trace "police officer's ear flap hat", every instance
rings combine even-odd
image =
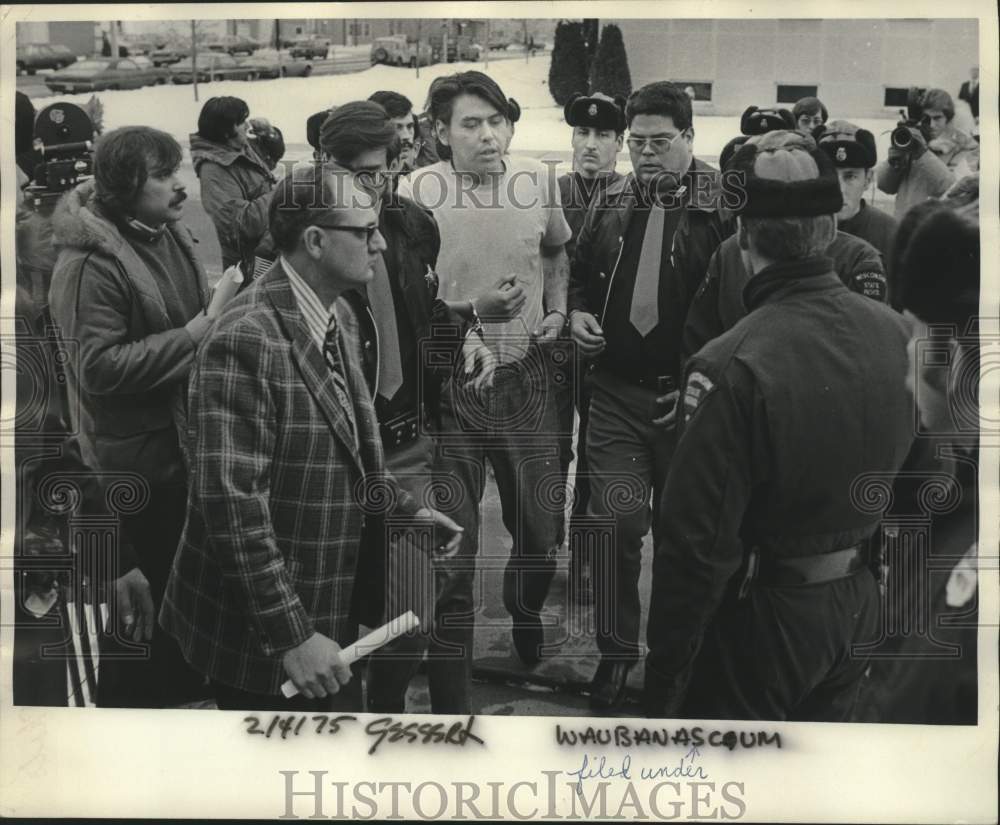
[[[794,130],[796,126],[794,118],[789,110],[782,108],[770,108],[764,109],[751,105],[742,114],[740,124],[740,132],[746,136],[759,135],[770,131],[783,130]]]
[[[744,135],[738,135],[729,141],[723,148],[720,153],[719,160],[719,167],[721,171],[725,171],[731,163],[738,149],[748,140],[748,136]]]
[[[843,168],[873,168],[877,162],[877,154],[875,138],[870,131],[858,127],[846,121],[836,120],[819,127],[813,133],[819,147],[829,155],[835,166]]]
[[[579,126],[613,130],[620,135],[627,127],[625,116],[625,98],[619,95],[614,98],[601,93],[585,96],[579,93],[574,93],[564,107],[564,117],[567,124],[574,127]]]
[[[843,201],[838,177],[829,155],[818,149],[812,137],[791,131],[777,131],[749,138],[736,152],[730,167],[744,173],[744,205],[737,212],[744,217],[759,218],[805,217],[836,214],[842,207]]]

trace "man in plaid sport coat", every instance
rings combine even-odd
[[[356,324],[338,297],[342,291],[371,280],[377,255],[386,248],[368,197],[348,179],[325,177],[320,166],[301,167],[278,184],[271,208],[269,224],[281,257],[258,283],[230,303],[201,348],[191,382],[188,436],[192,462],[187,518],[160,615],[161,625],[177,639],[188,662],[209,677],[221,709],[360,709],[360,691],[336,653],[356,637],[363,581],[356,580],[367,524],[393,512],[427,521],[450,535],[445,553],[456,551],[462,530],[438,512],[421,508],[387,475],[372,401],[350,340]],[[303,696],[288,701],[279,694],[281,684],[290,677]]]

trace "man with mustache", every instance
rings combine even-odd
[[[628,672],[639,659],[640,605],[638,587],[642,542],[652,523],[655,538],[659,531],[650,509],[650,494],[659,499],[671,458],[672,437],[662,429],[679,385],[681,337],[686,310],[706,271],[708,260],[726,232],[718,207],[718,174],[693,156],[692,100],[682,89],[668,82],[656,82],[637,90],[627,101],[626,116],[633,173],[599,194],[580,232],[571,271],[569,298],[571,332],[582,354],[590,357],[593,386],[587,443],[592,489],[588,514],[615,522],[615,541],[601,544],[592,561],[598,648],[602,656],[591,686],[591,707],[604,712],[618,707],[623,700]]]
[[[567,253],[572,259],[576,241],[590,205],[601,190],[619,181],[623,176],[615,170],[618,153],[622,151],[625,128],[625,97],[612,98],[599,92],[590,96],[574,95],[564,107],[564,120],[572,128],[573,170],[557,179],[564,213],[573,234],[567,245]],[[561,454],[562,470],[565,474],[573,457],[573,408],[580,414],[575,449],[577,459],[575,476],[572,518],[584,515],[590,498],[590,483],[585,449],[591,384],[585,380],[586,362],[571,343],[567,342],[572,349],[568,350],[563,373],[564,379],[556,388],[561,427]],[[570,595],[583,605],[593,601],[589,565],[580,542],[570,541]]]
[[[367,100],[381,105],[385,109],[395,126],[401,149],[398,166],[400,172],[406,174],[415,169],[424,167],[437,162],[438,158],[432,142],[422,134],[418,118],[409,99],[398,92],[383,90],[372,94]]]
[[[180,440],[185,428],[188,378],[197,347],[213,322],[206,314],[209,294],[204,270],[197,257],[191,233],[180,221],[187,194],[178,173],[183,154],[172,136],[148,127],[132,126],[110,131],[98,141],[94,155],[94,178],[66,194],[53,215],[54,240],[61,248],[52,277],[49,296],[52,315],[64,340],[78,342],[80,359],[69,363],[70,408],[80,412],[76,425],[83,457],[93,472],[140,474],[148,491],[147,505],[123,520],[123,533],[137,554],[136,562],[123,562],[118,587],[135,594],[135,605],[119,619],[137,641],[152,641],[147,658],[114,661],[103,648],[98,703],[103,706],[158,707],[191,699],[202,683],[185,664],[174,642],[155,627],[154,605],[158,608],[184,521],[188,479]]]

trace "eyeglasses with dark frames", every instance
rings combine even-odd
[[[366,242],[370,244],[379,228],[377,224],[371,224],[363,226],[330,225],[321,222],[315,222],[310,225],[320,228],[338,231],[349,231],[359,234],[365,232]]]

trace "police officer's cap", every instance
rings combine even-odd
[[[835,166],[843,168],[873,168],[877,162],[877,154],[875,138],[871,132],[846,121],[836,120],[819,127],[812,133],[819,147],[829,155]]]
[[[810,136],[791,131],[776,131],[749,138],[736,152],[730,167],[744,173],[745,203],[738,213],[745,217],[762,218],[805,217],[836,214],[843,207],[843,200],[836,170],[828,155],[817,147],[815,142]]]
[[[742,134],[747,136],[758,135],[777,130],[794,130],[796,125],[792,114],[788,109],[780,108],[761,108],[751,105],[743,113],[741,117],[740,128]]]
[[[625,109],[626,99],[620,95],[613,97],[600,93],[587,96],[576,92],[564,106],[564,116],[567,124],[574,127],[579,126],[613,130],[620,135],[626,128]]]

